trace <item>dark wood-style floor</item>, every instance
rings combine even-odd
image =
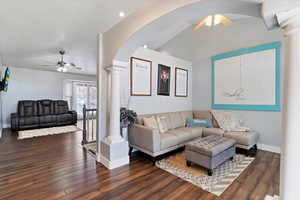
[[[278,194],[279,186],[279,165],[280,155],[263,151],[259,151],[256,159],[226,191],[219,198],[195,186],[152,165],[151,161],[145,158],[142,154],[138,154],[132,157],[130,165],[109,171],[100,164],[96,164],[93,157],[83,149],[80,144],[81,140],[81,133],[73,133],[42,137],[33,139],[17,140],[16,134],[6,130],[2,139],[0,139],[0,199],[10,200],[71,199],[84,199],[119,200],[124,199],[128,200],[135,199],[181,199],[194,200],[192,199],[213,200],[221,199],[224,200],[263,200],[266,194],[272,195]]]

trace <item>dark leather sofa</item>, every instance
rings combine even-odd
[[[11,129],[14,131],[25,130],[30,129],[51,127],[69,125],[75,125],[77,122],[77,113],[74,111],[69,111],[68,105],[67,101],[59,100],[51,100],[45,99],[47,100],[43,100],[33,101],[32,100],[20,101],[18,102],[17,113],[11,113]]]

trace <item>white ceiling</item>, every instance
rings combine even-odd
[[[84,68],[83,72],[73,71],[73,73],[96,74],[97,50],[97,33],[106,31],[112,26],[120,21],[119,12],[124,11],[128,14],[154,1],[155,0],[57,0],[1,0],[0,13],[0,53],[3,64],[15,67],[21,67],[42,69],[49,70],[55,70],[55,68],[46,67],[42,65],[55,63],[58,59],[58,50],[64,48],[67,52],[66,61],[76,63]]]
[[[122,48],[120,48],[115,58],[118,60],[124,61],[128,60],[128,59],[137,48],[146,44],[152,49],[158,50],[162,46],[170,40],[182,32],[194,25],[205,17],[210,14],[217,14],[215,13],[223,14],[229,17],[234,21],[238,21],[246,18],[253,17],[261,18],[261,4],[255,1],[251,0],[230,0],[230,4],[227,0],[207,0],[205,1],[201,1],[178,9],[161,17],[153,22],[144,27],[138,31],[130,38],[126,41]]]

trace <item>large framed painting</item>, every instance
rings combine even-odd
[[[281,42],[275,42],[266,44],[218,55],[212,57],[212,109],[219,109],[242,110],[272,111],[281,111],[280,100],[281,52]]]
[[[130,76],[131,96],[151,96],[152,94],[152,61],[134,57],[131,57],[130,74]]]
[[[178,97],[187,97],[188,95],[188,71],[189,70],[177,67],[175,69],[175,96]]]
[[[160,64],[158,66],[158,77],[157,90],[157,94],[159,95],[170,96],[170,82],[171,68],[167,66]]]

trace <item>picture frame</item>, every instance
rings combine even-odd
[[[178,97],[188,97],[188,70],[183,68],[177,67],[175,69],[175,96]]]
[[[171,67],[165,65],[159,64],[158,67],[158,71],[157,88],[157,95],[170,96],[170,91],[171,73]]]
[[[152,61],[135,57],[131,57],[130,62],[130,92],[131,96],[151,96],[152,94]]]

